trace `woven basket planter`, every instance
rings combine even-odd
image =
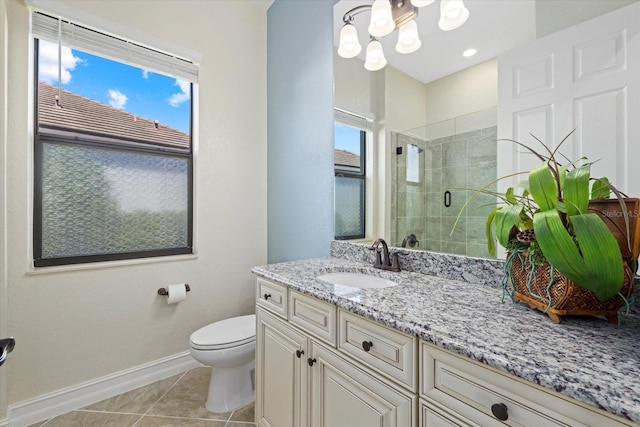
[[[629,243],[627,240],[627,235],[624,215],[622,213],[620,203],[617,199],[596,199],[589,202],[588,211],[599,215],[618,242],[623,259],[629,261],[636,261],[640,255],[640,224],[639,220],[640,212],[640,199],[636,198],[623,198],[626,207],[629,230]]]
[[[620,292],[624,297],[618,295],[604,302],[600,301],[593,292],[580,287],[547,264],[532,266],[527,252],[509,253],[510,267],[505,269],[506,278],[511,285],[512,300],[526,302],[530,307],[545,312],[556,323],[560,323],[560,316],[571,315],[580,315],[605,316],[608,321],[618,324],[618,311],[626,305],[634,289],[634,278],[631,269],[624,262],[624,283]]]

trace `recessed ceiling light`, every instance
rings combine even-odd
[[[472,48],[470,49],[468,49],[463,52],[463,56],[465,57],[469,57],[474,56],[477,52],[477,50]]]

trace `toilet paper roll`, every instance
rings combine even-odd
[[[186,297],[186,284],[172,284],[167,287],[168,292],[167,303],[170,304],[174,304],[183,301]]]

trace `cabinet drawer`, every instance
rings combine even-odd
[[[421,343],[421,362],[422,368],[420,390],[423,397],[428,398],[447,407],[456,407],[456,412],[468,419],[486,426],[502,426],[506,424],[514,426],[578,426],[593,425],[622,426],[627,424],[620,421],[616,417],[590,407],[512,376],[443,350],[436,348],[429,344]],[[492,405],[504,405],[508,419],[500,422],[492,410]]]
[[[371,367],[386,376],[399,382],[413,391],[417,390],[417,374],[416,370],[417,350],[417,339],[414,337],[376,323],[346,311],[339,310],[339,331],[338,348],[344,352],[352,356],[357,360]]]
[[[268,281],[261,278],[257,278],[256,291],[256,303],[261,306],[285,318],[287,317],[287,289],[285,286]]]
[[[334,346],[336,341],[336,306],[305,295],[294,291],[289,292],[289,321],[306,331]]]

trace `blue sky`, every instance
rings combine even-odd
[[[157,120],[162,124],[189,133],[190,109],[190,86],[188,82],[111,60],[74,49],[62,47],[62,88],[150,120]],[[58,86],[58,45],[41,40],[39,47],[39,80]]]
[[[360,130],[352,127],[336,123],[335,126],[335,148],[345,150],[360,155]]]
[[[62,46],[62,88],[150,120],[157,120],[162,124],[189,133],[190,105],[189,83],[177,79],[74,49]],[[39,80],[54,85],[58,85],[58,44],[39,40]],[[335,147],[360,155],[360,141],[359,130],[352,127],[335,123]]]

